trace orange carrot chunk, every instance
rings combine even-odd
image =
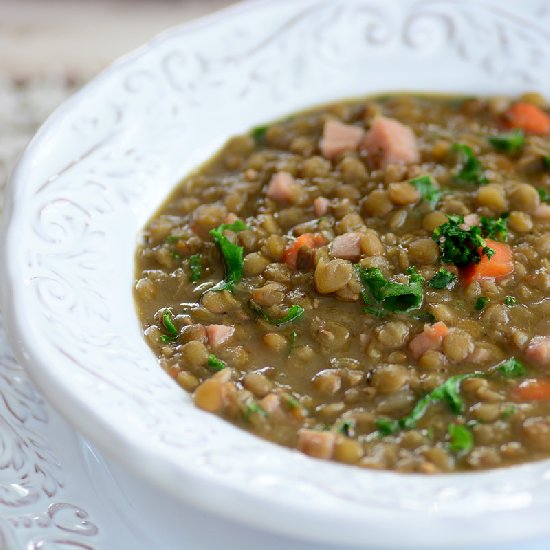
[[[283,256],[283,261],[295,271],[297,268],[298,251],[303,247],[310,248],[317,248],[327,243],[326,238],[322,235],[319,234],[305,233],[292,242],[286,249]]]
[[[503,117],[503,122],[506,127],[520,129],[527,133],[534,134],[543,135],[550,132],[550,117],[541,109],[533,104],[524,102],[517,102],[510,107]]]
[[[485,239],[486,245],[496,252],[490,258],[484,254],[479,263],[470,265],[463,269],[461,273],[463,282],[467,285],[479,279],[492,278],[498,279],[506,276],[513,272],[514,268],[511,249],[509,245],[489,239]]]
[[[538,379],[532,379],[522,382],[514,391],[514,395],[517,401],[527,401],[550,400],[550,380]]]

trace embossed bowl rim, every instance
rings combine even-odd
[[[60,374],[70,372],[70,357],[61,349],[54,353],[43,345],[43,333],[48,331],[39,315],[41,306],[28,297],[33,283],[23,265],[27,259],[22,253],[25,243],[20,237],[31,222],[26,206],[33,201],[27,185],[45,157],[50,155],[63,157],[65,149],[73,151],[74,144],[56,142],[66,125],[86,108],[86,101],[107,82],[116,81],[127,67],[140,68],[148,54],[170,41],[185,40],[187,34],[202,32],[218,25],[221,30],[228,21],[260,16],[262,11],[273,8],[276,0],[262,0],[239,5],[169,31],[114,64],[52,114],[27,147],[6,192],[1,257],[3,309],[10,341],[18,358],[49,401],[87,437],[130,469],[181,499],[238,521],[306,539],[367,547],[448,548],[475,543],[497,543],[550,533],[548,488],[550,476],[547,462],[476,474],[427,477],[368,471],[316,461],[256,439],[214,418],[201,417],[205,425],[226,437],[223,446],[231,439],[258,453],[258,461],[265,461],[246,484],[246,472],[229,469],[226,476],[216,473],[216,467],[223,471],[223,461],[210,463],[202,457],[193,457],[197,462],[183,463],[162,452],[156,440],[145,441],[100,408],[101,402],[94,392],[117,398],[109,389],[90,382],[84,374],[67,381]],[[479,72],[479,92],[514,92],[523,88],[519,80],[506,85],[506,78],[485,77]],[[348,483],[348,491],[355,483],[366,495],[363,500],[350,498],[346,490],[339,494],[338,480]],[[282,10],[290,10],[299,3],[283,0],[276,3]],[[460,80],[451,80],[440,89],[460,89]],[[366,0],[363,4],[382,9],[383,1]],[[438,4],[453,9],[460,4],[449,0]],[[418,2],[419,9],[434,4],[429,0]],[[190,409],[185,412],[194,418],[204,414]],[[351,1],[332,5],[351,7],[359,4]],[[306,0],[298,5],[313,7],[316,0]],[[490,11],[491,0],[484,0],[478,3]],[[328,2],[318,2],[320,7],[328,9]],[[547,81],[531,86],[541,89]],[[287,464],[288,478],[281,471]],[[113,404],[105,399],[105,409]],[[396,14],[394,5],[387,12]],[[89,393],[87,400],[81,383]]]

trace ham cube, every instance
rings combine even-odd
[[[336,440],[336,435],[334,432],[326,431],[319,431],[307,429],[299,430],[297,448],[303,453],[316,458],[329,459],[332,457]]]
[[[315,215],[319,217],[323,216],[327,214],[330,203],[329,199],[322,197],[316,197],[313,202],[314,211]]]
[[[233,335],[235,331],[235,327],[226,325],[206,325],[205,328],[209,344],[214,348],[219,346],[227,342]]]
[[[280,171],[274,174],[268,186],[266,193],[268,197],[281,202],[292,202],[297,198],[300,188],[291,174],[284,171]]]
[[[357,150],[364,137],[364,131],[362,128],[342,123],[336,120],[329,119],[325,122],[322,139],[320,144],[320,148],[323,156],[331,161],[340,154],[346,151],[352,151]]]
[[[537,336],[532,338],[525,352],[525,354],[528,360],[537,365],[544,367],[550,367],[550,336]]]
[[[360,242],[361,234],[356,232],[352,232],[337,236],[332,242],[330,246],[330,252],[334,257],[346,260],[356,261],[360,258],[361,254]]]
[[[394,164],[404,164],[417,163],[419,160],[419,152],[415,136],[411,128],[393,119],[380,116],[374,119],[371,127],[366,135],[362,145],[375,165],[384,168],[389,165]]]
[[[409,347],[413,355],[416,359],[420,358],[427,350],[437,350],[441,349],[443,339],[448,333],[448,329],[444,322],[439,321],[432,325],[425,324],[423,332],[414,337],[409,343]]]

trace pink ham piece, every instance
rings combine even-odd
[[[343,152],[357,150],[364,137],[364,131],[362,128],[342,123],[336,120],[329,119],[325,123],[323,132],[323,136],[321,140],[320,147],[322,155],[329,160],[333,159]]]
[[[299,186],[295,181],[294,177],[290,173],[283,171],[279,171],[273,175],[266,192],[267,196],[277,201],[286,202],[292,201],[296,196],[299,190]]]
[[[545,367],[550,367],[550,336],[537,336],[532,338],[525,352],[527,359],[536,364]]]
[[[336,440],[336,435],[334,432],[326,431],[319,431],[307,429],[302,429],[299,431],[298,438],[297,449],[303,453],[316,458],[329,459],[332,457]]]
[[[443,339],[448,334],[448,329],[444,322],[439,321],[432,325],[426,324],[425,323],[423,332],[414,337],[409,343],[409,347],[414,357],[417,359],[423,355],[427,350],[439,350],[441,347]]]
[[[467,231],[473,227],[476,226],[480,225],[480,218],[478,214],[469,214],[465,216],[464,217],[464,222],[460,227],[465,230]]]
[[[370,129],[366,135],[362,145],[375,165],[385,168],[387,166],[393,164],[407,164],[419,162],[419,153],[415,135],[411,129],[407,126],[394,119],[379,116],[374,118]]]
[[[209,344],[214,348],[219,346],[227,342],[233,335],[235,331],[235,327],[226,325],[206,325],[205,328]]]
[[[322,197],[316,197],[313,202],[314,211],[315,215],[319,217],[323,216],[327,214],[330,203],[329,199]]]
[[[548,204],[541,204],[535,209],[534,216],[534,217],[540,220],[546,221],[550,219],[550,205]]]
[[[335,237],[330,246],[330,252],[334,257],[346,260],[356,261],[361,257],[360,241],[361,235],[360,233],[352,232],[353,233],[348,233]]]

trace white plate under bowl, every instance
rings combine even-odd
[[[278,0],[247,3],[168,32],[108,69],[52,115],[25,151],[7,192],[1,258],[4,313],[12,345],[41,391],[79,430],[125,465],[183,500],[250,524],[314,540],[371,547],[444,548],[476,543],[491,543],[550,533],[550,462],[543,462],[486,473],[428,477],[368,471],[316,460],[263,441],[193,407],[190,399],[160,368],[140,334],[132,297],[134,246],[140,228],[177,181],[221,145],[226,138],[255,125],[320,102],[388,90],[428,90],[480,94],[514,94],[531,88],[548,93],[550,86],[550,15],[546,1],[447,0],[390,2],[386,0]]]

